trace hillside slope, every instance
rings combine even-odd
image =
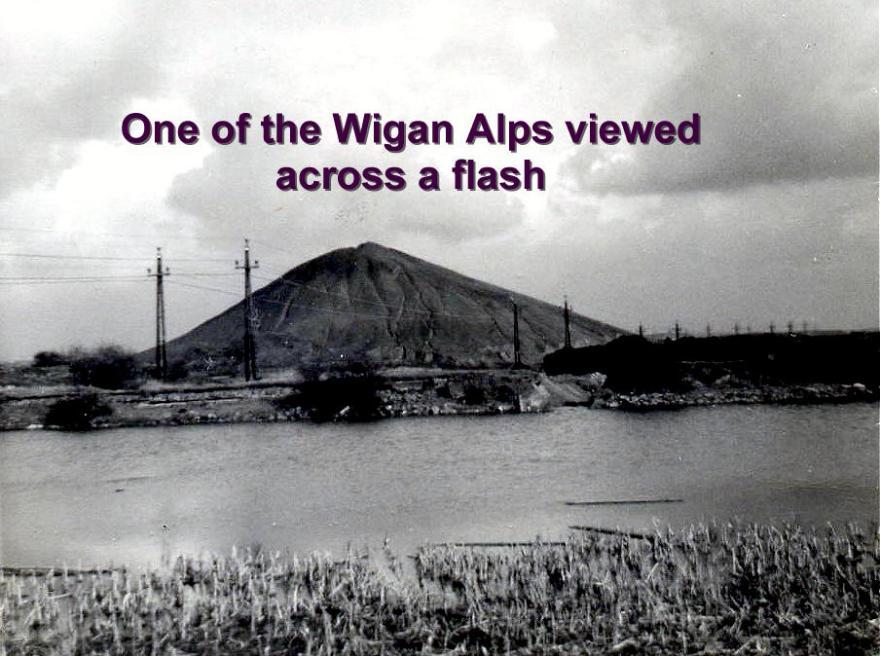
[[[366,362],[389,365],[496,366],[513,361],[513,339],[512,300],[519,305],[522,360],[537,365],[545,353],[559,348],[563,340],[563,315],[560,307],[477,280],[392,249],[368,242],[354,248],[343,248],[326,253],[299,266],[254,293],[259,363],[264,367]],[[236,358],[244,331],[242,302],[168,343],[169,358],[195,363],[196,359]],[[615,327],[572,313],[571,328],[574,345],[602,344],[624,333]]]

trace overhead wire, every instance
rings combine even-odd
[[[258,302],[290,308],[292,307],[341,316],[354,317],[385,322],[389,321],[398,321],[404,319],[415,320],[439,317],[454,318],[476,318],[485,319],[488,314],[479,314],[467,315],[430,311],[411,311],[380,315],[350,310],[328,308],[312,305],[282,301],[261,297]],[[240,296],[240,292],[190,283],[185,283],[178,280],[168,279],[167,283],[205,291],[212,291],[233,296]],[[392,306],[384,305],[385,309],[393,309]]]
[[[374,319],[383,321],[400,320],[405,317],[431,318],[436,317],[446,317],[463,319],[486,318],[487,312],[466,314],[414,309],[394,312],[394,306],[382,300],[351,295],[345,292],[334,291],[283,278],[283,273],[275,279],[258,276],[253,277],[268,283],[279,282],[284,285],[305,289],[328,296],[344,299],[350,303],[370,305],[384,309],[393,313],[380,315],[348,310],[333,309],[262,298],[261,301],[289,307],[296,307],[334,314]],[[12,277],[0,278],[0,286],[35,284],[53,284],[140,281],[141,277],[128,275],[113,276],[77,276],[73,277],[53,276]],[[33,252],[15,252],[1,251],[0,257],[25,258],[72,261],[111,262],[153,262],[154,256],[127,257],[123,256],[66,254]],[[174,271],[169,283],[192,288],[238,296],[240,292],[201,285],[188,284],[174,278],[225,277],[239,275],[235,272],[182,272]],[[228,263],[231,258],[177,257],[165,255],[162,263],[197,262],[203,263],[212,262]],[[57,232],[57,230],[39,228],[7,227],[0,229],[33,232]],[[293,255],[291,252],[260,240],[250,240],[254,243],[272,250]],[[134,234],[107,233],[80,231],[89,234],[133,238]],[[264,261],[262,265],[274,270],[274,266]]]
[[[0,252],[0,257],[13,257],[35,259],[72,260],[99,261],[142,262],[150,262],[156,260],[155,255],[151,256],[133,257],[93,255],[63,254],[6,252]],[[169,256],[163,256],[163,261],[174,262],[228,262],[229,258],[177,257]]]
[[[296,281],[281,278],[274,280],[259,276],[253,276],[254,278],[271,283],[277,282],[285,285],[303,288],[319,293],[361,303],[374,305],[388,309],[394,308],[389,304],[378,300],[355,296],[341,292],[335,292],[328,290],[319,288]],[[443,316],[467,319],[468,318],[484,318],[485,314],[464,314],[458,313],[440,312],[433,310],[409,310],[405,313],[412,314],[417,314],[427,316]]]

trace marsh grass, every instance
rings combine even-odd
[[[854,527],[816,531],[792,527],[709,525],[637,539],[626,535],[578,535],[561,544],[486,550],[451,546],[421,548],[407,568],[384,547],[386,566],[351,552],[341,561],[317,554],[302,558],[254,551],[202,560],[180,558],[168,567],[142,572],[116,570],[106,573],[43,572],[39,574],[3,574],[0,580],[0,654],[390,654],[445,653],[860,654],[877,648],[880,607],[880,545],[875,534],[867,536]]]

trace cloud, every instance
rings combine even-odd
[[[775,181],[792,181],[874,175],[878,167],[877,92],[877,3],[856,2],[828,5],[797,3],[708,3],[677,4],[665,15],[665,24],[673,31],[677,57],[663,84],[657,85],[641,109],[621,115],[601,114],[600,119],[685,120],[695,111],[702,116],[702,145],[584,147],[569,161],[567,170],[585,192],[597,193],[645,194],[713,189],[731,189]]]
[[[734,322],[766,328],[771,320],[778,326],[789,320],[826,328],[876,326],[878,312],[876,182],[863,177],[812,182],[777,183],[730,190],[673,194],[558,198],[557,217],[551,233],[544,240],[526,239],[516,233],[493,244],[491,263],[482,264],[479,249],[466,247],[454,256],[467,271],[481,270],[493,280],[552,301],[567,293],[578,311],[633,330],[642,322],[651,331],[667,329],[678,319],[690,330],[700,332],[709,322],[718,330],[731,330]]]
[[[3,107],[3,120],[0,126],[0,198],[15,190],[42,181],[50,181],[74,163],[78,147],[87,140],[112,138],[118,129],[123,110],[134,96],[151,96],[163,75],[152,54],[162,47],[161,11],[103,0],[72,10],[69,5],[47,2],[25,3],[5,10],[0,21],[0,57],[4,63],[4,79],[0,86],[0,103]]]
[[[334,146],[297,148],[260,146],[251,147],[215,147],[202,166],[176,177],[168,198],[169,204],[182,213],[201,218],[200,227],[206,243],[210,243],[212,235],[246,231],[269,240],[333,242],[344,232],[351,242],[373,239],[394,240],[408,236],[429,237],[447,244],[495,236],[513,230],[524,221],[523,194],[460,192],[451,190],[450,162],[438,166],[445,191],[423,192],[418,186],[420,168],[429,163],[418,154],[389,155],[384,149]],[[278,169],[283,166],[301,170],[305,167],[350,167],[361,170],[372,165],[381,169],[396,165],[405,171],[407,186],[400,192],[338,191],[278,191],[275,186]]]
[[[35,0],[0,15],[0,98],[5,112],[0,131],[0,239],[7,250],[117,254],[148,259],[160,243],[174,257],[202,257],[204,262],[171,263],[174,271],[207,271],[218,294],[169,287],[169,329],[178,334],[225,306],[241,288],[231,263],[250,236],[267,277],[332,248],[373,240],[504,285],[556,300],[566,291],[585,313],[625,325],[747,317],[753,322],[796,315],[828,324],[860,325],[876,321],[877,11],[872,3],[682,2],[561,2],[311,3],[269,0],[247,8],[237,1],[146,3],[101,0],[83,5]],[[112,339],[138,346],[150,345],[151,289],[54,285],[0,288],[4,316],[39,314],[45,321],[0,322],[0,357],[65,344],[73,331],[83,340]],[[214,120],[281,112],[296,120],[317,119],[326,131],[320,146],[159,146],[132,146],[122,141],[118,126],[129,111],[141,111],[156,119],[193,119],[206,129]],[[565,137],[564,121],[585,119],[591,110],[606,118],[685,118],[701,112],[704,143],[694,147],[575,147]],[[331,112],[380,112],[385,119],[448,119],[456,126],[456,145],[415,147],[396,155],[374,146],[338,146],[332,131]],[[448,169],[460,156],[493,166],[520,165],[527,156],[547,171],[547,192],[417,192],[414,175],[424,164],[440,168],[448,187]],[[405,193],[279,192],[273,183],[279,166],[402,166],[411,184]],[[467,146],[463,135],[476,112],[554,123],[556,138],[552,145],[526,147],[512,156],[503,146]],[[10,260],[0,260],[5,276],[81,274],[93,265]],[[102,271],[140,274],[149,261],[102,265]]]

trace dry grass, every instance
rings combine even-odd
[[[484,550],[460,547],[428,547],[414,556],[411,569],[385,550],[388,561],[382,568],[355,553],[338,562],[326,556],[290,557],[251,552],[207,560],[180,559],[172,566],[146,572],[4,574],[0,582],[0,654],[361,654],[460,653],[862,654],[878,648],[880,604],[880,541],[853,528],[818,532],[789,527],[712,525],[640,539],[619,535],[583,535],[556,546],[538,544],[514,549]]]

